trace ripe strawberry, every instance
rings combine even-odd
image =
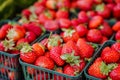
[[[45,51],[45,49],[43,45],[39,43],[34,43],[32,46],[32,48],[35,53],[37,57],[44,55]]]
[[[56,13],[56,17],[57,19],[64,18],[68,19],[69,17],[69,12],[64,8],[59,9]]]
[[[27,72],[32,75],[36,74],[35,73],[35,69],[29,66],[27,66]]]
[[[37,35],[35,36],[40,36],[42,34],[42,30],[40,26],[36,25],[38,24],[34,22],[29,23],[23,24],[23,26],[26,30],[31,31]]]
[[[89,22],[89,28],[92,29],[98,28],[102,23],[103,22],[103,18],[102,17],[97,15],[97,16],[92,17],[92,18]]]
[[[32,47],[28,44],[27,44],[25,45],[24,45],[20,51],[20,59],[25,62],[28,63],[34,63],[34,62],[36,59],[36,54],[32,51]]]
[[[76,33],[74,29],[65,29],[63,30],[64,32],[60,34],[64,41],[65,42],[69,42],[67,41],[71,40],[75,42],[77,42],[77,41],[79,38],[79,34],[77,32]]]
[[[80,11],[78,14],[78,18],[80,21],[80,23],[87,23],[89,19],[85,11]]]
[[[5,38],[7,34],[7,32],[11,27],[12,29],[12,26],[8,24],[3,24],[5,25],[1,26],[0,31],[0,40]]]
[[[115,50],[120,53],[120,42],[115,42],[111,47],[111,49]]]
[[[103,36],[101,42],[100,40],[100,44],[102,44],[108,40],[109,39],[105,36]]]
[[[93,54],[95,50],[94,49],[92,46],[93,45],[87,44],[87,42],[82,39],[78,39],[77,44],[78,47],[80,51],[79,53],[82,58],[88,58],[92,57]]]
[[[120,14],[119,16],[120,12],[120,3],[118,3],[114,6],[113,10],[113,14],[116,19],[120,19]]]
[[[108,38],[112,36],[113,32],[112,28],[110,26],[107,22],[103,22],[103,26],[102,24],[99,28],[103,36],[109,37]]]
[[[59,10],[61,8],[65,8],[69,9],[71,7],[70,4],[70,0],[58,0],[57,2],[57,6]]]
[[[50,52],[45,52],[45,55],[43,55],[50,58]]]
[[[45,11],[45,7],[40,5],[41,6],[35,6],[35,14],[38,16]]]
[[[5,48],[2,42],[0,42],[0,51],[5,51]]]
[[[59,26],[57,22],[56,21],[48,20],[50,21],[46,21],[44,24],[45,29],[49,31],[54,31],[60,28],[59,27]]]
[[[41,67],[49,69],[53,69],[54,67],[54,61],[50,58],[44,56],[40,56],[40,58],[39,56],[35,62],[35,65]]]
[[[28,43],[28,40],[26,38],[22,38],[18,40],[16,44],[17,45],[19,45],[23,43]]]
[[[85,10],[89,10],[93,7],[91,7],[93,3],[93,0],[77,0],[77,5],[79,9]]]
[[[102,60],[106,62],[107,63],[114,63],[118,61],[120,57],[118,52],[117,51],[112,49],[109,47],[105,47],[102,51],[101,56]]]
[[[97,14],[103,17],[104,18],[109,18],[110,16],[111,10],[103,3],[96,6],[96,8]]]
[[[75,76],[75,71],[73,67],[69,65],[66,65],[64,68],[63,73],[71,76]]]
[[[36,7],[37,6],[42,6],[40,5],[45,6],[47,0],[41,0],[36,2],[32,5]]]
[[[79,56],[79,50],[75,43],[76,42],[74,42],[70,40],[71,41],[69,41],[63,45],[62,52],[61,54],[67,54],[65,53],[71,54],[73,51],[75,56]]]
[[[0,69],[0,74],[1,72],[4,76],[7,71],[8,70],[2,67]]]
[[[92,11],[87,11],[87,15],[90,19],[91,18],[97,15],[95,11],[91,10]]]
[[[100,4],[104,1],[101,0],[93,0],[95,4]]]
[[[62,80],[63,78],[64,77],[54,74],[54,79],[52,80]],[[57,67],[55,70],[56,72],[63,73],[63,69],[61,67]]]
[[[59,66],[63,66],[65,62],[66,61],[62,60],[60,56],[61,56],[61,54],[62,48],[59,46],[55,46],[57,47],[53,47],[50,51],[50,58],[53,59],[54,62]]]
[[[119,42],[120,38],[120,30],[116,32],[115,36],[115,40],[118,40]]]
[[[105,79],[107,76],[104,74],[103,73],[101,70],[101,66],[102,67],[104,62],[103,62],[101,58],[100,57],[96,59],[94,63],[90,66],[88,70],[88,74],[95,77],[103,79]]]
[[[56,9],[57,7],[57,1],[55,0],[47,0],[46,3],[46,7],[49,9]]]
[[[22,10],[22,15],[26,17],[28,20],[31,14],[32,14],[30,10],[29,9],[26,9]]]
[[[48,38],[48,41],[47,46],[48,50],[51,50],[53,47],[61,45],[62,41],[63,42],[61,37],[59,35],[55,34],[49,37],[51,38]]]
[[[60,26],[60,28],[70,28],[71,26],[71,21],[68,19],[62,18],[58,20],[58,22]]]
[[[83,25],[85,24],[81,24],[75,27],[76,32],[79,34],[79,37],[82,37],[86,35],[88,31],[87,26]]]
[[[16,41],[24,37],[25,35],[25,31],[24,27],[23,27],[19,25],[16,25],[8,31],[7,36],[8,39],[14,39],[12,40]]]
[[[116,5],[118,3],[120,3],[120,0],[115,0]]]
[[[37,37],[35,33],[31,31],[28,31],[27,33],[26,31],[25,38],[29,43],[33,42],[36,38]]]
[[[47,47],[48,39],[49,38],[45,38],[41,41],[39,42],[46,47]]]
[[[71,20],[71,23],[74,28],[79,25],[79,20],[76,18],[75,18]]]
[[[120,29],[120,21],[119,21],[115,23],[112,27],[113,30],[115,31],[119,31]]]
[[[10,71],[9,73],[8,71],[8,76],[9,80],[15,80],[15,76],[18,75],[16,73],[12,71],[12,72]]]
[[[120,80],[120,66],[117,67],[111,71],[109,75],[112,80]]]
[[[90,29],[87,34],[87,40],[91,42],[97,43],[101,43],[100,42],[102,39],[102,35],[100,31],[96,29]]]

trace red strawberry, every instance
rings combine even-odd
[[[65,72],[63,73],[71,76],[75,76],[75,71],[73,67],[69,65],[66,65],[64,68],[63,72]]]
[[[117,51],[112,49],[109,47],[105,47],[102,51],[101,56],[102,60],[106,62],[107,63],[114,63],[118,61],[120,57],[118,52]]]
[[[39,42],[46,47],[47,47],[48,39],[49,38],[45,38],[41,41]]]
[[[13,72],[8,72],[8,76],[9,80],[15,80],[15,76],[17,76],[17,74],[16,73],[12,71]]]
[[[101,42],[100,40],[100,44],[102,44],[109,39],[105,36],[103,36]]]
[[[109,37],[108,38],[112,36],[113,32],[112,28],[110,26],[107,22],[104,22],[103,25],[102,24],[99,28],[103,36]]]
[[[78,14],[78,18],[80,21],[80,23],[87,23],[89,19],[85,11],[80,11]]]
[[[79,37],[82,37],[86,35],[88,31],[87,26],[83,25],[85,24],[81,24],[77,26],[76,25],[75,29],[79,35]]]
[[[11,50],[7,52],[10,52],[8,53],[15,54],[19,54],[21,52],[18,50]]]
[[[104,63],[100,57],[96,59],[94,63],[90,66],[88,70],[88,74],[95,77],[103,79],[105,79],[107,76],[104,74],[103,73],[101,70],[101,68],[103,64]]]
[[[54,79],[52,80],[62,80],[63,78],[63,77],[55,74],[54,77]],[[63,69],[61,67],[57,67],[55,70],[56,72],[63,73]]]
[[[32,47],[28,44],[27,44],[25,45],[24,45],[20,51],[21,51],[20,54],[20,59],[25,62],[28,63],[34,63],[34,62],[36,59],[36,54],[32,51]]]
[[[54,63],[52,59],[44,56],[40,56],[40,58],[39,56],[35,62],[35,65],[41,67],[49,69],[53,69],[54,67]]]
[[[50,58],[50,52],[45,52],[45,55],[43,55]]]
[[[0,31],[0,39],[4,39],[6,36],[7,35],[7,31],[11,28],[12,28],[12,26],[8,24],[3,24],[5,25],[1,26]]]
[[[120,0],[115,0],[116,5],[118,3],[120,3]]]
[[[34,51],[37,56],[38,57],[44,55],[45,51],[45,49],[43,45],[39,43],[34,43],[32,46],[33,51]]]
[[[28,40],[26,38],[22,38],[18,40],[16,44],[17,45],[19,45],[23,43],[28,43]]]
[[[71,22],[72,26],[75,27],[79,25],[79,20],[77,19],[72,19]]]
[[[93,0],[95,4],[100,4],[104,1],[101,0]]]
[[[36,74],[35,73],[35,69],[29,66],[27,68],[27,72],[32,75]]]
[[[120,66],[117,67],[111,71],[109,75],[112,80],[120,80]]]
[[[77,5],[80,9],[85,10],[90,10],[93,3],[93,0],[77,0]]]
[[[79,53],[82,58],[88,58],[92,57],[92,56],[94,52],[94,48],[91,46],[93,45],[87,44],[87,42],[82,39],[78,39],[77,44],[78,47],[80,51]]]
[[[94,17],[95,15],[96,17],[96,12],[92,10],[91,11],[87,11],[87,16],[90,18]]]
[[[65,62],[66,61],[62,60],[60,56],[61,56],[61,54],[62,48],[58,46],[54,47],[50,50],[50,58],[53,59],[54,62],[59,66],[63,66]]]
[[[34,6],[42,6],[40,5],[45,6],[45,4],[47,0],[40,0],[42,1],[38,1],[34,3]]]
[[[37,37],[35,33],[31,31],[28,31],[27,33],[26,31],[25,38],[29,43],[33,42],[36,38]]]
[[[92,29],[98,28],[102,23],[103,22],[103,18],[102,17],[97,15],[97,16],[92,17],[92,18],[89,22],[89,28]]]
[[[115,18],[120,19],[120,14],[119,16],[120,12],[120,3],[118,3],[114,6],[113,10],[113,14]]]
[[[116,32],[118,33],[115,34],[115,40],[118,40],[119,42],[120,38],[120,30]]]
[[[115,32],[116,31],[120,30],[120,21],[119,21],[115,23],[112,28]]]
[[[59,26],[57,22],[56,21],[48,20],[50,21],[46,21],[44,24],[45,29],[49,31],[54,31],[60,28],[59,27]]]
[[[75,42],[77,42],[78,38],[79,40],[79,35],[77,31],[76,33],[74,29],[65,29],[63,30],[64,32],[60,34],[64,41],[65,42],[69,42],[67,41],[71,40]]]
[[[57,1],[55,0],[47,0],[46,3],[46,7],[49,9],[56,9],[57,7]]]
[[[38,16],[43,12],[45,11],[45,7],[40,5],[41,6],[35,6],[35,14]]]
[[[5,51],[5,48],[2,42],[0,42],[0,51]]]
[[[115,50],[120,53],[120,42],[115,42],[111,47],[111,49]]]
[[[91,42],[98,43],[102,40],[102,35],[100,31],[96,29],[90,29],[87,34],[87,40]]]
[[[56,17],[57,19],[64,18],[68,19],[69,18],[69,14],[67,10],[64,8],[59,9],[56,13]]]
[[[58,0],[57,2],[57,6],[59,10],[61,8],[65,8],[69,9],[71,7],[70,4],[70,0]]]
[[[30,10],[29,9],[25,9],[22,11],[22,15],[26,17],[28,20],[31,14],[32,14]]]
[[[104,18],[109,18],[110,16],[111,10],[103,3],[96,6],[96,8],[97,14],[103,17]]]
[[[60,28],[70,28],[71,26],[71,21],[68,19],[64,19],[62,18],[58,20],[58,22],[60,26]]]
[[[22,25],[24,26],[26,30],[31,31],[37,35],[35,36],[40,36],[42,34],[42,30],[40,26],[37,25],[37,23],[33,22],[29,23]]]

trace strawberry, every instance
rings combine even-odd
[[[16,73],[12,71],[12,72],[10,71],[9,73],[8,71],[8,76],[9,80],[15,80],[15,76],[18,75]]]
[[[45,11],[45,7],[40,5],[41,6],[35,6],[35,14],[38,16]]]
[[[101,0],[93,0],[95,4],[100,4],[104,1]]]
[[[50,58],[44,56],[40,56],[40,58],[39,56],[35,62],[35,65],[41,67],[49,69],[53,69],[54,67],[54,61]]]
[[[50,52],[45,52],[45,55],[43,55],[50,58]]]
[[[102,39],[102,35],[100,31],[96,29],[90,29],[87,34],[87,40],[91,42],[97,43],[101,43],[100,42]]]
[[[31,14],[32,14],[30,10],[29,9],[26,9],[22,10],[22,15],[26,17],[28,20]]]
[[[116,5],[118,3],[120,3],[120,0],[115,0]]]
[[[12,28],[12,26],[8,24],[3,24],[5,25],[1,26],[0,31],[0,39],[4,39],[6,36],[7,35],[7,31],[11,28]]]
[[[76,32],[79,34],[79,37],[82,37],[86,35],[88,31],[87,26],[83,24],[81,24],[75,27]]]
[[[27,66],[27,72],[32,75],[36,74],[35,73],[35,69],[29,66]]]
[[[47,47],[48,39],[49,38],[45,38],[41,41],[39,42],[46,47]]]
[[[91,18],[97,15],[95,11],[91,10],[92,11],[87,11],[87,15],[90,19]]]
[[[4,75],[7,71],[8,70],[2,67],[0,69],[0,73],[2,73]]]
[[[77,44],[78,47],[80,51],[79,53],[82,58],[88,58],[92,57],[93,54],[95,50],[94,49],[92,46],[93,45],[87,44],[87,42],[82,39],[78,39]]]
[[[120,30],[120,21],[119,21],[115,23],[112,27],[113,30],[116,31]]]
[[[97,15],[97,16],[92,17],[92,18],[89,22],[89,28],[92,29],[98,28],[102,23],[103,22],[103,18],[102,17]]]
[[[94,63],[90,66],[88,70],[88,74],[95,77],[103,79],[105,79],[107,76],[104,74],[103,73],[101,70],[102,65],[104,67],[103,64],[105,64],[100,57],[96,59]],[[104,68],[102,69],[104,70]]]
[[[120,80],[120,66],[117,67],[111,71],[109,75],[112,80]]]
[[[27,31],[25,35],[25,39],[30,43],[34,41],[36,38],[37,37],[35,33],[31,31]]]
[[[49,37],[51,38],[48,38],[48,41],[47,46],[48,50],[51,50],[53,47],[61,45],[62,41],[63,42],[61,37],[59,35],[55,34]]]
[[[102,44],[108,40],[109,39],[105,36],[103,36],[101,42],[100,40],[100,44]]]
[[[57,6],[59,10],[61,8],[65,8],[69,9],[71,7],[70,4],[70,0],[58,0],[57,2]]]
[[[110,26],[107,22],[103,22],[103,26],[102,24],[99,28],[103,36],[109,37],[108,38],[112,36],[113,32],[112,28]]]
[[[16,41],[24,37],[25,35],[25,31],[24,27],[23,27],[19,25],[16,25],[8,31],[7,36],[8,39],[14,39],[12,40]]]
[[[115,42],[111,47],[111,49],[115,50],[120,53],[120,43],[119,42]]]
[[[77,5],[79,9],[85,10],[89,10],[93,7],[91,7],[93,3],[93,0],[77,0]]]
[[[65,62],[66,61],[62,60],[60,56],[61,56],[61,54],[62,48],[58,46],[54,47],[50,50],[50,58],[53,59],[54,62],[59,66],[63,66]]]
[[[70,40],[74,40],[72,41],[77,42],[78,38],[79,38],[79,34],[77,32],[76,33],[74,29],[63,29],[63,33],[60,34],[64,41],[64,42],[68,42]]]
[[[33,6],[42,6],[40,5],[45,6],[47,0],[42,0],[35,2]]]
[[[120,3],[118,3],[114,6],[113,10],[113,14],[115,18],[120,19],[120,14],[119,16],[120,12]]]
[[[35,53],[37,57],[44,55],[45,51],[45,49],[43,45],[39,43],[34,43],[32,46],[32,48]]]
[[[116,32],[115,36],[115,40],[118,40],[119,42],[120,38],[120,30]]]
[[[109,18],[110,16],[111,10],[103,3],[98,5],[97,5],[95,9],[96,9],[97,14],[103,17],[104,18]]]
[[[54,79],[52,80],[62,80],[64,78],[62,76],[54,75]],[[57,67],[55,70],[56,72],[63,73],[63,69],[61,67]]]
[[[71,23],[73,27],[75,27],[79,25],[79,20],[76,18],[75,18],[71,20]]]
[[[119,53],[115,50],[114,50],[109,47],[105,47],[102,51],[101,56],[102,60],[106,62],[107,63],[114,63],[118,61],[120,57],[119,58]]]
[[[78,14],[78,18],[80,21],[80,23],[87,23],[89,19],[85,11],[80,11]]]
[[[23,26],[26,30],[31,31],[37,36],[40,36],[42,34],[42,30],[40,26],[39,26],[34,22],[29,23],[23,24]]]
[[[70,28],[71,26],[71,21],[68,19],[62,18],[58,20],[58,22],[60,26],[60,28]]]
[[[0,51],[5,51],[5,48],[2,42],[0,42]]]
[[[63,73],[71,76],[75,76],[75,71],[73,67],[69,65],[66,65],[63,70]]]
[[[50,21],[46,21],[44,24],[45,29],[49,31],[54,31],[60,28],[59,27],[59,26],[57,22],[56,21],[48,20]]]
[[[23,43],[28,43],[28,40],[26,38],[22,38],[18,40],[16,44],[17,45],[19,45]]]
[[[63,18],[68,19],[69,17],[69,12],[64,8],[59,9],[56,13],[56,18],[58,19]]]
[[[47,0],[46,3],[46,7],[49,9],[56,9],[57,7],[57,0]]]
[[[70,40],[71,41],[69,41],[63,45],[62,52],[61,54],[67,54],[65,53],[71,54],[73,51],[75,56],[79,56],[79,50],[75,43],[76,42],[74,42]]]
[[[36,59],[36,54],[32,51],[32,47],[28,44],[23,44],[25,45],[21,48],[20,53],[20,59],[25,62],[28,63],[34,63],[34,62]]]

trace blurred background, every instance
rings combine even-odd
[[[20,13],[21,10],[28,7],[34,3],[34,2],[38,0],[0,0],[0,20],[9,19],[13,19],[16,15],[20,15],[17,13]]]

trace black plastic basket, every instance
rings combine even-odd
[[[110,40],[106,42],[101,46],[93,57],[91,61],[90,60],[90,64],[89,62],[85,68],[84,73],[84,74],[87,80],[101,80],[101,79],[91,76],[87,73],[88,69],[90,66],[91,65],[92,65],[96,58],[100,56],[101,52],[105,47],[110,46],[116,42],[114,41]]]

